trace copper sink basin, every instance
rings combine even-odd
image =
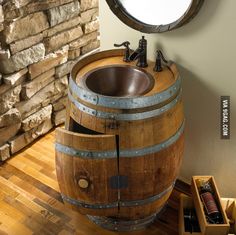
[[[143,70],[133,66],[123,65],[113,65],[109,66],[105,66],[94,69],[84,75],[84,83],[87,88],[88,89],[95,93],[106,96],[121,97],[131,97],[143,95],[152,89],[154,85],[154,80],[152,76]]]

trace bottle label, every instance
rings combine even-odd
[[[215,200],[213,196],[210,192],[206,192],[202,194],[201,193],[201,198],[206,210],[208,215],[212,214],[213,213],[218,213],[219,211],[215,202]]]

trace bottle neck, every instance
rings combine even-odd
[[[211,188],[210,182],[202,180],[199,180],[197,184],[200,192],[208,192],[213,193],[212,186]]]

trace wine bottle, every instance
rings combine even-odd
[[[204,210],[209,223],[216,224],[223,224],[223,218],[219,210],[215,199],[213,195],[213,191],[209,182],[199,181],[199,191],[200,197],[204,206]]]
[[[195,233],[196,232],[200,232],[200,229],[199,224],[195,210],[191,208],[185,208],[184,211],[184,218],[185,232]]]

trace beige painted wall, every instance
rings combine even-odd
[[[236,13],[235,15],[236,4],[236,0],[205,0],[204,6],[194,20],[187,25],[179,29],[167,33],[159,34],[146,35],[148,42],[148,55],[150,59],[154,59],[155,52],[157,48],[161,48],[168,59],[174,60],[178,64],[183,80],[185,111],[187,123],[186,132],[186,146],[184,159],[180,175],[182,179],[190,180],[192,175],[214,175],[218,184],[222,196],[232,197],[236,197],[236,123],[235,119],[236,113]],[[104,0],[100,0],[101,40],[101,45],[102,49],[109,49],[113,48],[113,44],[122,42],[126,40],[130,41],[133,49],[136,49],[138,41],[142,34],[130,28],[122,23],[110,10]],[[219,131],[220,115],[220,110],[219,108],[221,95],[231,95],[231,140],[221,140]]]

